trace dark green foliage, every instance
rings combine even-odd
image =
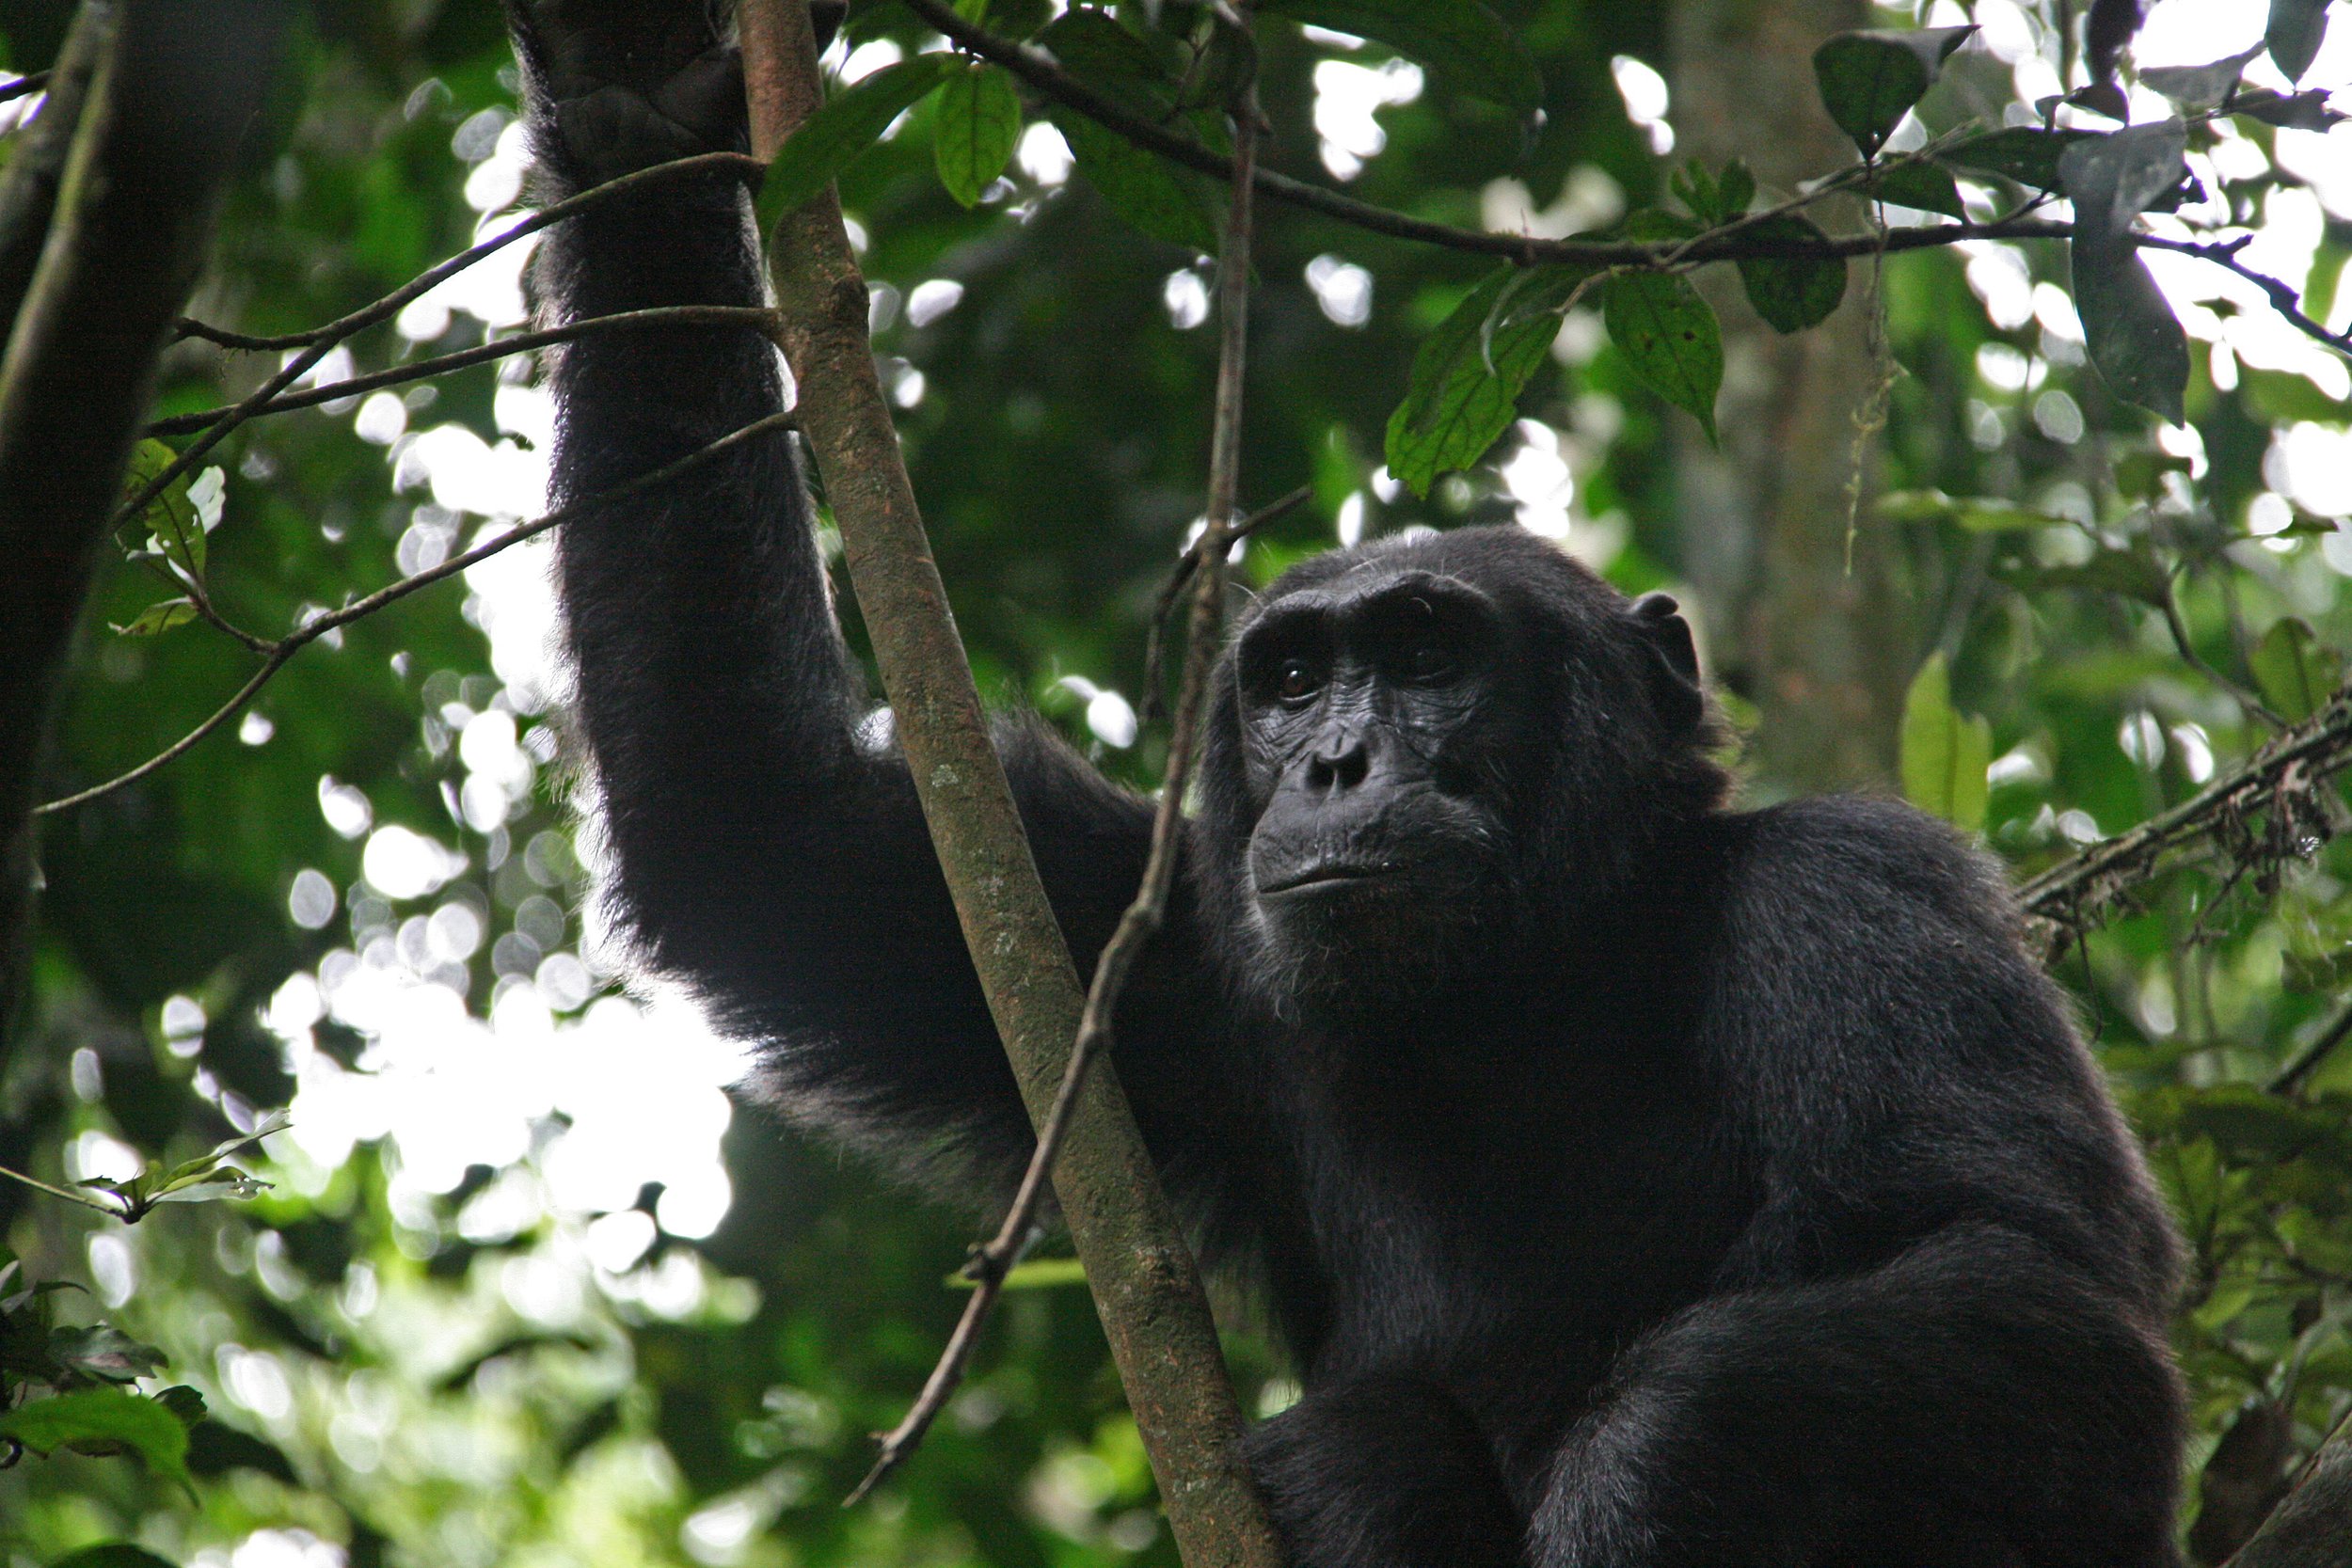
[[[1866,31],[1840,34],[1824,42],[1814,54],[1814,66],[1822,99],[1833,119],[1867,158],[1876,152],[1901,119],[1923,97],[1950,55],[1976,30],[1972,25],[1899,32]]]

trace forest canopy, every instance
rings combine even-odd
[[[1495,522],[1539,533],[1629,593],[1670,590],[1694,623],[1747,803],[1833,788],[1899,795],[1976,836],[2007,864],[2190,1246],[2174,1338],[2196,1422],[2183,1540],[2207,1564],[2241,1546],[2352,1411],[2352,902],[2344,894],[2352,624],[2352,26],[2322,0],[1788,5],[1761,23],[1731,0],[1263,0],[1243,52],[1220,7],[1184,0],[858,0],[823,58],[829,99],[758,178],[762,228],[834,183],[869,294],[874,358],[975,676],[991,705],[1031,707],[1113,776],[1148,790],[1166,777],[1182,639],[1175,578],[1207,519],[1221,323],[1216,261],[1239,152],[1225,110],[1245,80],[1261,104],[1232,594],[1341,543]],[[1057,1243],[1016,1274],[923,1447],[869,1499],[843,1509],[963,1310],[970,1216],[924,1202],[730,1097],[747,1058],[682,996],[628,986],[608,933],[548,583],[550,405],[525,276],[543,226],[499,8],[420,0],[217,6],[202,91],[133,47],[155,7],[25,0],[0,14],[0,541],[21,570],[1,607],[0,844],[31,899],[0,916],[0,1554],[17,1563],[277,1565],[1176,1561],[1174,1545],[1080,1271]],[[151,69],[174,124],[116,202],[74,170],[143,134],[105,72]],[[1220,1323],[1244,1411],[1273,1413],[1298,1392],[1250,1323]],[[81,516],[87,559],[42,531]]]

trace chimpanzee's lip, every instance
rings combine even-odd
[[[1315,863],[1274,882],[1262,882],[1258,890],[1263,896],[1314,889],[1369,882],[1399,875],[1409,868],[1406,863],[1393,861],[1373,862],[1349,862],[1333,861]]]

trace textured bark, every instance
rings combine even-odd
[[[0,1030],[5,1030],[23,989],[36,848],[31,809],[69,650],[170,324],[195,277],[237,141],[259,103],[288,8],[279,0],[121,0],[116,35],[91,79],[41,252],[0,364]]]
[[[2230,1560],[2228,1568],[2342,1568],[2352,1561],[2352,1422],[2339,1428],[2316,1454],[2290,1494],[2240,1553]]]
[[[1683,561],[1704,608],[1716,670],[1762,711],[1756,753],[1768,790],[1800,791],[1881,781],[1890,775],[1900,704],[1915,649],[1883,539],[1871,527],[1867,499],[1848,571],[1848,484],[1853,472],[1854,414],[1869,399],[1879,373],[1867,346],[1867,261],[1851,263],[1846,301],[1820,327],[1784,338],[1755,315],[1729,268],[1715,268],[1703,282],[1724,323],[1726,368],[1719,412],[1723,441],[1717,452],[1693,436],[1681,458]],[[1743,157],[1766,189],[1786,191],[1853,160],[1853,150],[1821,108],[1810,55],[1831,33],[1871,25],[1865,0],[1677,0],[1670,26],[1676,158],[1694,156],[1710,168]],[[1849,227],[1851,207],[1819,214]]]
[[[785,351],[799,388],[802,427],[820,468],[897,727],[987,1000],[1035,1122],[1048,1116],[1083,1012],[1079,980],[1034,867],[909,483],[866,334],[867,294],[830,189],[781,220],[770,248]],[[1270,1525],[1236,1449],[1241,1421],[1196,1267],[1107,1061],[1089,1073],[1054,1177],[1055,1192],[1079,1253],[1184,1559],[1190,1568],[1271,1568],[1281,1560]],[[751,0],[741,8],[755,152],[765,157],[818,106],[820,87],[804,0]]]

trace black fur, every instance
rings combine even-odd
[[[2056,990],[2022,953],[1998,874],[1943,828],[1902,807],[1846,799],[1727,813],[1687,635],[1670,602],[1625,600],[1542,542],[1510,531],[1470,531],[1334,553],[1292,572],[1261,600],[1218,673],[1203,787],[1173,911],[1120,1008],[1119,1071],[1207,1260],[1254,1288],[1301,1371],[1305,1399],[1251,1433],[1248,1449],[1299,1562],[1311,1568],[1712,1565],[2169,1565],[2181,1404],[2163,1339],[2175,1267],[2168,1224]],[[561,536],[562,588],[617,901],[645,967],[691,984],[725,1028],[767,1043],[766,1087],[788,1112],[972,1191],[1003,1191],[1030,1142],[906,777],[842,649],[793,450],[777,437]],[[542,165],[555,187],[740,137],[722,41],[699,2],[520,7]],[[584,497],[671,459],[779,405],[774,355],[741,330],[684,329],[582,339],[557,361],[559,492]],[[549,233],[536,277],[554,316],[761,296],[740,189],[720,180],[597,210]],[[1150,814],[1031,722],[1006,720],[1000,740],[1044,878],[1081,968],[1090,965],[1140,873]]]

